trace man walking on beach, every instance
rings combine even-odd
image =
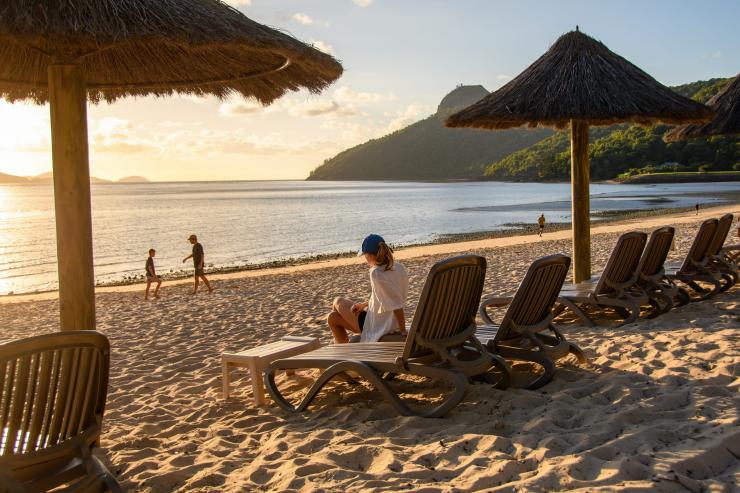
[[[538,220],[539,230],[539,236],[541,237],[543,233],[545,225],[545,218],[544,213],[542,213]]]
[[[202,279],[208,289],[209,293],[213,291],[204,273],[204,251],[202,245],[198,243],[196,234],[192,234],[188,239],[193,246],[191,255],[188,256],[183,259],[183,263],[192,257],[194,264],[194,286],[191,294],[196,294],[199,286],[199,279]]]
[[[697,216],[699,213],[700,206],[698,202],[697,202],[695,206],[696,214]]]

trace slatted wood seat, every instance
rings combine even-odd
[[[537,389],[552,380],[555,370],[555,361],[571,353],[575,355],[580,363],[586,363],[586,357],[577,345],[566,340],[565,336],[553,325],[553,306],[560,291],[570,266],[570,257],[557,254],[541,258],[532,263],[513,297],[488,297],[483,299],[478,312],[486,324],[477,328],[476,336],[492,352],[506,358],[535,362],[544,368],[544,372],[528,385],[528,389]],[[500,324],[495,324],[486,309],[493,306],[508,306]]]
[[[576,284],[566,284],[561,291],[557,301],[562,305],[555,311],[558,313],[567,308],[577,315],[582,322],[589,326],[596,326],[592,320],[578,305],[591,305],[614,308],[623,317],[623,321],[620,325],[634,322],[639,317],[641,310],[641,305],[649,303],[650,299],[637,284],[639,278],[638,267],[647,239],[647,234],[640,232],[629,232],[620,236],[602,273],[591,280]]]
[[[290,336],[284,336],[281,340],[236,353],[222,352],[222,383],[223,389],[222,394],[224,399],[229,398],[231,374],[232,369],[238,367],[249,368],[255,406],[265,405],[265,395],[262,372],[272,361],[309,351],[321,347],[318,338],[312,337]]]
[[[681,305],[686,304],[690,299],[688,292],[674,283],[671,279],[667,278],[665,272],[665,262],[673,242],[675,231],[674,227],[667,226],[656,229],[652,232],[644,251],[638,269],[639,275],[638,284],[648,296],[653,309],[648,316],[653,317],[667,312],[676,304]]]
[[[683,262],[666,264],[666,277],[674,281],[679,281],[690,288],[696,296],[692,298],[702,300],[717,294],[722,289],[721,274],[709,264],[708,250],[717,230],[718,224],[718,219],[706,219],[701,225]],[[698,284],[700,282],[712,286],[708,289]]]
[[[483,257],[466,255],[439,262],[432,267],[425,283],[405,342],[386,342],[339,344],[273,362],[265,371],[265,383],[268,391],[278,405],[287,411],[296,412],[305,410],[328,381],[349,371],[358,374],[372,384],[389,403],[402,415],[415,415],[440,418],[457,405],[464,396],[469,376],[479,375],[496,365],[508,379],[508,366],[503,359],[488,352],[475,337],[475,316],[484,283],[486,262]],[[427,409],[413,409],[402,400],[383,376],[385,374],[410,374],[448,381],[454,388],[453,392],[437,405]],[[274,376],[279,369],[317,368],[324,370],[297,406],[289,403],[277,388]]]
[[[37,492],[50,491],[122,491],[115,478],[91,452],[100,437],[107,392],[110,350],[107,338],[101,334],[93,331],[70,331],[38,336],[0,345],[0,484],[12,492],[20,491]],[[55,489],[65,484],[64,489]]]

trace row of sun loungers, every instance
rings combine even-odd
[[[486,270],[486,259],[472,254],[441,261],[430,270],[405,341],[332,345],[273,362],[265,371],[264,378],[268,391],[279,406],[289,411],[304,411],[327,382],[338,376],[351,381],[354,374],[368,380],[400,414],[441,418],[461,401],[471,378],[505,388],[512,379],[511,359],[539,364],[543,371],[525,386],[534,390],[552,380],[557,360],[571,354],[582,364],[587,358],[576,344],[568,341],[552,320],[568,308],[589,325],[593,324],[583,307],[589,305],[613,309],[628,323],[636,320],[645,307],[646,316],[658,316],[676,305],[707,298],[734,285],[738,279],[737,258],[740,246],[723,247],[733,220],[730,214],[703,222],[684,261],[674,266],[664,264],[673,241],[674,228],[666,227],[653,231],[649,240],[644,232],[622,234],[602,273],[589,282],[576,285],[564,284],[571,260],[560,253],[536,260],[529,268],[513,297],[488,297],[481,300]],[[0,345],[0,492],[53,491],[122,491],[116,479],[90,451],[100,437],[106,397],[110,351],[106,337],[92,330],[43,335]],[[454,389],[442,401],[424,410],[411,406],[396,393],[389,382],[396,376],[405,374],[445,381]],[[278,370],[317,368],[323,372],[298,405],[290,404],[277,387],[274,376]],[[497,324],[486,309],[498,306],[507,309]],[[77,478],[83,478],[67,489],[56,488]],[[485,324],[475,323],[478,310]]]
[[[554,318],[568,309],[589,326],[596,325],[584,309],[588,305],[615,310],[625,324],[635,322],[644,311],[646,317],[655,317],[692,300],[705,299],[730,288],[738,279],[738,266],[723,246],[734,218],[728,214],[718,219],[709,219],[702,224],[683,262],[674,266],[664,263],[673,244],[674,228],[665,226],[650,233],[630,232],[620,237],[603,271],[586,283],[564,284],[571,260],[562,254],[537,259],[529,268],[515,294],[510,297],[488,297],[481,300],[486,264],[483,257],[468,255],[442,261],[433,266],[426,281],[405,342],[386,342],[334,345],[274,362],[265,370],[265,386],[277,404],[287,411],[304,411],[321,389],[335,376],[353,372],[368,380],[401,415],[442,416],[461,402],[470,377],[494,383],[503,389],[512,378],[508,360],[520,360],[535,363],[543,369],[526,387],[534,390],[549,382],[555,373],[555,361],[572,353],[580,363],[586,363],[586,357],[577,345],[569,341],[553,323]],[[399,374],[419,375],[448,381],[453,387],[452,393],[431,409],[413,409],[401,400],[389,384],[389,377]],[[274,381],[278,370],[320,368],[322,373],[300,403],[295,406],[286,400]],[[508,307],[500,322],[496,323],[487,312],[488,307]],[[476,308],[484,322],[481,327],[476,324]]]

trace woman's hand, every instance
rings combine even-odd
[[[353,304],[352,309],[351,308],[353,315],[357,315],[362,311],[367,308],[368,304],[367,302],[360,302],[362,303],[357,303]]]

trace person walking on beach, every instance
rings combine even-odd
[[[699,213],[699,210],[700,206],[698,202],[695,205],[696,215],[700,214]]]
[[[545,217],[543,212],[539,218],[538,217],[539,232],[539,236],[541,237],[543,233],[545,226]]]
[[[147,281],[145,293],[145,300],[149,299],[148,298],[150,287],[152,283],[156,282],[156,286],[153,295],[154,298],[159,298],[158,294],[162,281],[160,277],[156,274],[154,263],[154,257],[156,253],[155,249],[151,248],[148,252],[149,255],[146,261],[145,267],[146,273],[146,279]]]
[[[193,246],[191,255],[188,256],[183,259],[183,263],[192,257],[194,264],[194,285],[192,293],[193,295],[197,293],[199,285],[199,279],[202,279],[208,289],[209,293],[213,291],[204,272],[204,251],[202,245],[197,240],[197,236],[193,233],[188,239]]]
[[[372,342],[378,341],[385,335],[395,333],[406,336],[404,307],[408,289],[408,278],[405,267],[399,262],[394,261],[392,249],[387,245],[382,237],[376,234],[371,234],[364,239],[359,255],[363,255],[370,268],[369,273],[371,288],[370,300],[363,302],[357,302],[344,298],[336,298],[333,303],[331,313],[326,318],[336,343],[350,343],[350,334],[354,334],[351,341]]]

